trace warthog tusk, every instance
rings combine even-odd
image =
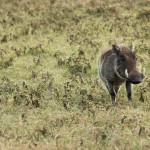
[[[126,68],[125,73],[125,74],[128,79],[128,73]]]
[[[145,68],[142,68],[141,71],[144,75],[145,73]]]
[[[119,67],[115,66],[114,70],[116,74],[120,79],[125,80],[127,79],[123,77],[122,77],[117,70],[120,66]]]

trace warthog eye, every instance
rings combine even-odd
[[[125,61],[125,57],[122,55],[120,55],[120,59],[121,61]]]

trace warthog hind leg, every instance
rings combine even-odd
[[[120,86],[115,86],[114,88],[116,95],[118,91],[119,90]]]

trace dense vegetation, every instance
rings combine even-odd
[[[1,0],[0,11],[0,114],[0,149],[40,149],[57,149],[61,150],[82,149],[96,150],[98,149],[121,150],[125,149],[140,150],[146,150],[150,149],[150,63],[150,4],[149,0],[87,0],[81,1],[65,0],[14,0]],[[100,53],[104,48],[109,47],[113,44],[124,44],[128,45],[132,42],[134,42],[137,53],[138,60],[146,70],[145,80],[140,84],[133,87],[133,99],[132,103],[128,103],[124,87],[121,88],[118,96],[116,105],[112,106],[110,97],[102,82],[98,79],[97,68],[97,61]]]

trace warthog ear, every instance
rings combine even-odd
[[[133,43],[130,45],[129,44],[129,48],[130,48],[132,52],[135,52],[135,47]]]
[[[116,45],[112,45],[112,52],[118,55],[120,52],[120,48]]]

